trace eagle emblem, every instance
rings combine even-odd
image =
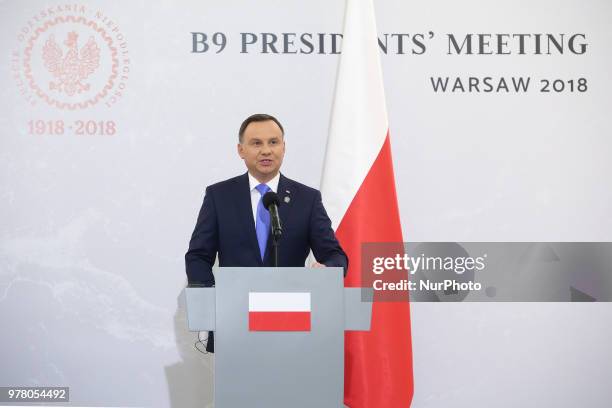
[[[49,89],[66,93],[69,97],[90,89],[90,84],[82,82],[99,67],[100,54],[100,50],[97,44],[91,36],[87,42],[79,52],[78,45],[78,34],[74,31],[68,33],[66,40],[62,43],[69,48],[65,56],[52,34],[43,46],[43,55],[44,65],[56,80],[49,83]]]

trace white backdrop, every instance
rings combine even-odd
[[[77,3],[84,9],[58,10],[58,2],[0,0],[0,44],[5,62],[0,65],[0,215],[0,360],[0,385],[70,385],[72,402],[84,405],[208,406],[212,400],[212,359],[194,350],[195,334],[187,332],[179,294],[186,282],[183,259],[206,185],[245,171],[235,151],[238,126],[249,113],[268,112],[280,118],[286,130],[287,151],[282,172],[315,188],[319,185],[338,57],[329,53],[330,34],[342,31],[344,2],[133,1],[119,2],[88,1]],[[382,58],[403,234],[410,241],[612,241],[611,134],[612,57],[610,52],[612,4],[604,0],[460,1],[439,0],[428,2],[375,1],[379,33],[435,33],[422,55],[387,53]],[[612,310],[608,304],[413,304],[414,407],[527,406],[607,406],[612,394],[604,379],[611,377]],[[496,55],[447,55],[447,33],[461,37],[468,33],[584,33],[588,46],[585,54],[519,55]],[[74,96],[50,88],[52,73],[44,64],[44,47],[51,34],[67,59],[69,31],[76,30],[80,50],[92,36],[100,48],[99,66],[84,82],[92,88]],[[241,54],[240,33],[326,33],[325,54],[263,54],[257,45]],[[493,77],[532,76],[529,93],[434,93],[430,76]],[[70,104],[103,87],[112,68],[111,45],[119,51],[116,68],[120,71],[108,94],[84,109],[59,109],[35,94],[26,74],[29,48],[32,81],[48,96]],[[192,53],[192,32],[225,33],[228,45],[220,52]],[[64,19],[46,28],[43,22],[68,14],[98,23],[108,40],[85,24]],[[566,81],[564,92],[539,93],[541,79]],[[588,79],[587,92],[568,92],[568,80]],[[87,135],[86,122],[94,121],[96,130]],[[30,48],[27,40],[41,30]]]

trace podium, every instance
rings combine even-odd
[[[372,303],[362,300],[362,288],[343,288],[343,268],[318,268],[264,267],[260,268],[224,267],[214,269],[216,288],[185,288],[188,326],[191,331],[215,331],[215,408],[253,407],[279,408],[296,407],[343,407],[344,375],[344,330],[368,331],[370,327]]]

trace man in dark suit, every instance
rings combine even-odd
[[[285,151],[284,130],[279,121],[271,115],[257,114],[249,117],[242,124],[239,131],[238,153],[245,163],[249,172],[207,187],[204,199],[185,259],[189,285],[214,286],[212,267],[218,255],[220,266],[241,266],[252,267],[273,265],[270,226],[270,213],[263,207],[262,198],[268,190],[276,192],[280,200],[279,215],[283,225],[283,232],[279,244],[278,266],[303,267],[311,249],[317,261],[313,266],[322,267],[343,267],[346,274],[348,259],[338,242],[331,227],[331,222],[323,206],[320,192],[283,176],[280,171]],[[208,351],[215,350],[211,332],[207,346]]]

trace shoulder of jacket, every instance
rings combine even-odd
[[[239,176],[233,177],[229,179],[225,180],[209,185],[206,189],[207,191],[212,192],[221,191],[235,187],[241,180],[244,176],[245,175],[241,175]]]
[[[293,188],[299,190],[301,194],[305,194],[308,196],[317,196],[315,195],[320,191],[316,189],[308,186],[304,184],[291,179],[285,177],[287,186],[290,188]]]

